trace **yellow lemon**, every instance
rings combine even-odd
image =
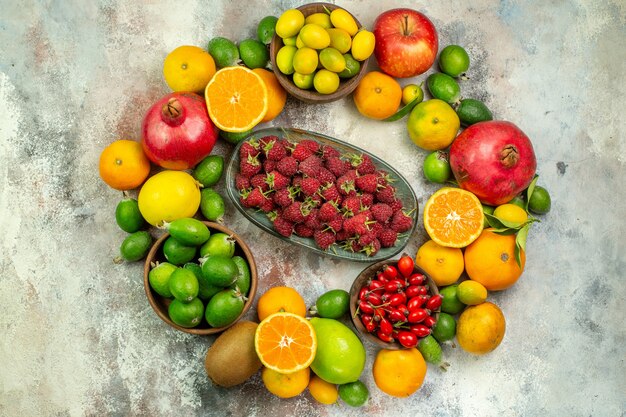
[[[522,208],[517,205],[508,203],[507,204],[503,204],[495,208],[493,215],[499,219],[506,222],[511,224],[513,226],[518,226],[522,224],[528,220],[528,213]]]

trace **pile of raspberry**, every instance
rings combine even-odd
[[[243,142],[239,152],[240,164],[236,179],[236,186],[240,193],[240,202],[244,207],[263,211],[273,223],[274,228],[280,235],[288,237],[294,234],[301,237],[314,239],[318,247],[324,250],[337,247],[352,252],[360,252],[372,257],[382,248],[394,247],[400,234],[412,228],[413,220],[409,212],[405,212],[388,173],[377,169],[369,156],[364,154],[342,154],[334,147],[308,139],[292,142],[272,135]]]

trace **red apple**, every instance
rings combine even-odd
[[[152,162],[163,168],[177,170],[185,170],[193,167],[211,153],[218,136],[218,130],[209,118],[204,98],[194,93],[184,92],[177,92],[166,95],[159,100],[147,111],[142,124],[142,145],[145,153]]]
[[[378,16],[374,24],[375,46],[374,54],[382,71],[393,77],[400,78],[412,77],[426,72],[432,65],[436,58],[438,50],[438,38],[436,30],[433,24],[423,13],[407,8],[400,8],[387,11]]]

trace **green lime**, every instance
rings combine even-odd
[[[207,220],[221,223],[223,220],[223,216],[225,212],[225,204],[223,199],[220,194],[210,188],[206,188],[201,191],[201,197],[200,210],[203,215]]]
[[[264,44],[269,44],[271,41],[275,33],[275,29],[278,18],[274,16],[265,16],[259,23],[257,29],[257,36],[259,41]]]
[[[170,235],[182,244],[188,246],[199,246],[206,242],[210,236],[210,232],[207,226],[201,221],[194,218],[181,218],[175,220],[170,223],[165,223],[165,228],[169,231]]]
[[[425,361],[439,366],[445,370],[449,364],[442,362],[442,355],[443,353],[441,347],[437,341],[432,335],[428,335],[420,340],[418,344],[417,348],[425,359]]]
[[[269,53],[266,45],[254,39],[247,39],[239,43],[239,54],[245,66],[251,69],[258,68],[262,68],[266,67],[269,61]]]
[[[432,334],[435,339],[441,343],[454,339],[456,332],[456,322],[453,316],[447,313],[441,312],[439,316],[437,321],[433,327]]]
[[[167,261],[175,265],[182,265],[190,261],[195,257],[197,248],[193,246],[189,246],[185,245],[170,235],[163,244],[163,253]]]
[[[468,70],[470,63],[469,57],[465,49],[457,45],[447,45],[441,52],[439,58],[439,65],[442,72],[452,77],[457,77],[464,74]]]
[[[116,221],[119,227],[124,231],[128,233],[133,233],[139,231],[145,223],[145,221],[139,210],[137,199],[128,198],[119,202],[116,208],[115,215]]]
[[[242,141],[244,139],[251,133],[252,133],[252,129],[244,132],[230,132],[220,131],[219,133],[220,137],[226,141],[227,142],[235,145]]]
[[[218,256],[217,255],[206,258],[202,261],[202,274],[206,281],[208,283],[215,286],[227,287],[233,284],[237,280],[238,274],[238,268],[235,262],[230,257]]]
[[[369,391],[365,384],[358,380],[356,381],[339,385],[338,390],[339,396],[344,402],[350,406],[355,407],[360,407],[366,404],[369,397]]]
[[[443,151],[435,151],[430,154],[424,159],[423,168],[424,175],[428,181],[443,184],[451,177],[451,169],[447,152]]]
[[[535,186],[534,190],[530,197],[528,204],[529,210],[536,214],[545,214],[549,212],[551,208],[551,198],[547,190],[540,186]]]
[[[161,262],[163,263],[158,263],[155,267],[151,269],[148,275],[149,283],[152,289],[157,293],[163,297],[169,298],[173,296],[169,288],[169,280],[172,274],[177,268],[176,266],[170,263],[166,262]]]
[[[246,260],[240,256],[234,256],[231,258],[237,267],[238,273],[235,282],[229,288],[235,289],[237,288],[243,295],[247,294],[250,288],[251,282],[251,274],[249,266]]]
[[[216,37],[211,40],[208,45],[208,51],[215,61],[216,65],[221,68],[238,65],[239,57],[239,51],[235,43],[223,37]]]
[[[199,284],[194,272],[188,269],[178,267],[175,271],[173,271],[169,279],[169,289],[172,295],[178,300],[184,303],[190,302],[191,301],[198,296],[199,288]]]
[[[176,324],[182,327],[189,328],[195,327],[201,322],[204,312],[204,306],[201,300],[195,298],[188,303],[184,303],[176,299],[171,302],[168,308],[168,313],[171,320]]]
[[[345,69],[338,74],[340,78],[345,79],[350,78],[356,75],[360,70],[360,62],[354,59],[352,55],[348,53],[343,55],[346,63]]]
[[[132,262],[137,261],[145,257],[150,249],[152,242],[152,236],[146,231],[138,231],[127,236],[121,244],[120,251],[122,258],[127,261]]]
[[[224,233],[216,233],[211,235],[207,242],[200,247],[200,256],[202,257],[221,256],[231,258],[234,254],[236,240],[229,235]]]
[[[193,177],[201,183],[205,187],[209,187],[218,183],[223,173],[224,159],[221,155],[209,155],[198,164],[194,169],[192,173]]]
[[[450,104],[457,102],[460,96],[460,88],[455,79],[444,73],[433,73],[426,80],[427,87],[433,97],[444,101]]]
[[[482,203],[483,213],[485,213],[493,215],[494,212],[496,207],[483,204]],[[490,227],[490,225],[486,216],[484,216],[484,220],[483,224],[484,228],[486,228]]]
[[[346,68],[346,61],[343,55],[336,49],[331,47],[327,47],[319,52],[319,60],[322,66],[328,70],[334,72],[338,73],[342,71]]]
[[[202,270],[199,264],[189,262],[184,265],[183,268],[192,271],[196,277],[198,281],[199,286],[198,297],[205,301],[209,299],[219,291],[223,290],[223,287],[215,286],[209,284],[202,274]]]
[[[458,284],[454,284],[449,286],[445,287],[440,290],[440,294],[444,297],[443,298],[441,306],[441,311],[451,314],[458,314],[464,309],[465,305],[458,299],[457,294]]]
[[[209,301],[206,307],[205,316],[207,322],[213,327],[223,327],[232,323],[241,313],[244,307],[244,298],[239,291],[230,289],[225,289],[214,295]]]
[[[337,319],[345,315],[349,309],[349,301],[350,297],[349,293],[344,290],[338,289],[331,290],[321,295],[317,300],[315,306],[317,313],[320,317],[332,319]]]
[[[526,202],[523,196],[522,195],[518,195],[508,202],[509,204],[513,204],[518,206],[524,209],[525,211],[526,207]]]
[[[299,88],[304,89],[309,89],[313,88],[314,84],[314,78],[315,74],[314,73],[310,74],[306,74],[306,75],[295,72],[294,72],[292,77],[293,79],[294,84]]]
[[[462,125],[467,126],[483,121],[493,120],[493,116],[491,112],[483,102],[473,99],[462,99],[456,110]]]

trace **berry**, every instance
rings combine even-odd
[[[333,183],[328,183],[324,186],[323,186],[319,193],[323,200],[328,201],[332,201],[338,204],[341,200],[341,196],[338,189]]]
[[[269,187],[274,190],[278,190],[286,188],[290,183],[290,179],[277,171],[270,171],[266,176],[265,180]]]
[[[303,212],[302,203],[297,201],[290,205],[285,208],[283,212],[283,217],[288,220],[294,223],[299,223],[304,221],[305,216]]]
[[[319,219],[324,222],[327,222],[331,220],[336,217],[339,213],[336,203],[328,201],[322,204],[319,210]]]
[[[381,248],[381,245],[380,241],[376,238],[375,238],[368,244],[363,246],[363,247],[360,252],[364,252],[367,256],[372,256],[378,252]]]
[[[413,223],[413,219],[401,210],[398,210],[393,216],[391,220],[391,224],[390,225],[391,229],[399,233],[405,232],[411,229]]]
[[[283,217],[279,215],[275,219],[273,223],[275,230],[281,235],[287,237],[291,236],[293,232],[294,228],[294,224]]]
[[[241,201],[244,206],[250,208],[254,207],[258,207],[262,204],[265,199],[264,195],[260,188],[256,187],[249,192],[242,195],[242,199]]]
[[[345,175],[350,168],[349,163],[337,157],[329,157],[325,162],[326,167],[335,177],[339,177]]]
[[[387,228],[383,228],[378,232],[377,236],[381,244],[381,246],[386,248],[394,246],[397,240],[398,233],[391,229]]]
[[[250,180],[249,178],[242,175],[238,173],[235,177],[235,182],[236,188],[240,191],[247,189],[251,187]]]
[[[399,199],[395,199],[394,201],[389,204],[392,209],[394,213],[402,209],[403,205],[402,201]]]
[[[249,178],[261,171],[262,166],[257,156],[248,155],[247,159],[240,159],[240,171],[241,175]]]
[[[286,207],[292,204],[296,199],[297,191],[292,187],[287,187],[289,188],[284,188],[276,191],[273,195],[273,199],[275,203],[281,207]]]
[[[254,188],[259,188],[263,191],[267,191],[269,190],[269,186],[267,182],[266,181],[266,175],[262,174],[255,174],[257,175],[253,175],[250,179],[250,185]]]
[[[309,177],[305,177],[302,181],[300,185],[302,193],[307,196],[311,196],[319,192],[321,185],[319,180],[315,178]]]
[[[263,149],[265,153],[267,159],[273,161],[279,161],[287,156],[287,150],[284,146],[283,143],[278,140],[268,142]]]
[[[328,159],[332,157],[336,157],[340,156],[340,152],[333,147],[329,145],[323,145],[321,149],[322,156],[324,159]]]
[[[316,243],[321,249],[325,250],[327,249],[336,242],[336,236],[332,231],[316,230],[314,234],[314,238]]]
[[[342,215],[337,215],[326,223],[329,228],[335,233],[339,232],[343,228],[343,224],[344,220]]]
[[[319,170],[319,172],[317,178],[319,179],[320,183],[325,184],[331,183],[331,184],[335,183],[336,179],[335,175],[326,168],[322,166]]]
[[[378,177],[374,174],[368,174],[357,177],[355,180],[355,184],[357,189],[361,190],[368,193],[376,193],[378,186]]]
[[[376,168],[371,159],[368,155],[363,154],[359,155],[353,154],[349,154],[348,157],[350,161],[352,168],[356,169],[360,175],[372,174],[376,172]]]
[[[317,153],[319,152],[321,148],[319,143],[313,140],[308,139],[304,139],[299,143],[306,147],[313,153]]]
[[[306,226],[314,230],[318,230],[322,228],[322,223],[320,219],[319,218],[319,209],[311,209],[309,213],[305,216],[304,223]]]
[[[315,178],[317,177],[322,166],[322,160],[318,157],[314,155],[311,155],[300,163],[298,168],[300,172],[306,176]]]
[[[298,170],[298,161],[291,156],[287,156],[276,163],[276,170],[282,174],[288,177],[295,175]]]
[[[380,223],[386,223],[390,219],[393,214],[392,208],[388,205],[384,203],[376,203],[371,208],[372,215],[375,220]]]
[[[307,225],[303,223],[299,223],[295,225],[294,230],[295,234],[301,237],[312,237],[314,234],[315,230],[307,226]]]
[[[255,140],[251,140],[243,143],[239,150],[239,154],[240,160],[247,160],[248,156],[254,157],[258,155],[260,151],[258,142]]]
[[[309,157],[313,155],[313,152],[306,145],[301,142],[297,144],[296,145],[293,150],[291,156],[295,158],[296,160],[301,162],[305,160]]]
[[[355,191],[355,183],[354,185],[355,178],[348,173],[347,173],[337,179],[337,185],[339,192],[343,195],[348,195]]]
[[[353,196],[355,197],[348,197],[341,202],[341,207],[345,215],[349,217],[353,216],[361,211],[361,201],[359,197]]]
[[[360,197],[362,207],[367,208],[371,207],[373,205],[374,201],[374,195],[369,193],[362,193]]]
[[[387,203],[391,203],[395,201],[396,199],[395,192],[395,187],[391,186],[392,185],[387,185],[386,187],[378,190],[375,195],[376,199],[378,202]]]

